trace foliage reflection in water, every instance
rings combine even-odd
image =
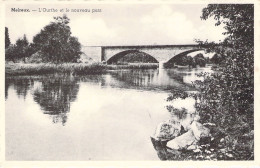
[[[53,122],[54,123],[60,122],[64,125],[66,123],[67,119],[67,114],[70,110],[70,103],[74,101],[75,101],[76,98],[78,93],[79,87],[79,85],[76,80],[72,78],[66,77],[67,78],[57,79],[49,79],[42,81],[42,85],[40,88],[36,88],[33,93],[33,95],[34,101],[38,103],[41,107],[45,114],[52,116]]]
[[[188,83],[196,79],[191,76],[185,80],[183,79],[196,71],[186,69],[180,70],[142,70],[112,71],[107,74],[101,75],[88,75],[83,77],[61,76],[34,76],[26,77],[6,78],[5,84],[6,88],[5,92],[6,104],[6,137],[7,143],[6,147],[7,151],[6,155],[8,160],[63,160],[68,157],[72,160],[74,155],[76,159],[87,160],[90,158],[96,160],[153,160],[157,158],[156,154],[150,141],[150,136],[153,132],[157,124],[171,116],[165,107],[167,105],[165,100],[171,89],[176,88],[184,90],[195,90]],[[180,114],[178,120],[185,122],[189,120],[190,114]],[[180,104],[186,104],[192,107],[193,102],[189,100]],[[66,147],[67,154],[61,153],[59,149]],[[129,150],[139,145],[140,150]],[[125,147],[129,148],[128,152],[120,150]],[[52,148],[48,142],[52,142],[56,147]],[[129,137],[132,137],[132,143],[128,142]],[[85,142],[80,145],[76,145],[79,141]],[[16,101],[16,107],[11,106]],[[43,117],[48,115],[48,121]],[[39,110],[44,116],[39,115]],[[77,155],[74,151],[80,151]],[[50,118],[53,124],[50,124]],[[127,133],[128,137],[123,135]],[[103,145],[94,145],[98,143]],[[29,148],[26,144],[30,144]]]

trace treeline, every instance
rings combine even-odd
[[[158,62],[155,58],[150,55],[146,53],[142,52],[135,50],[137,51],[132,51],[127,53],[126,55],[124,52],[124,55],[119,54],[117,55],[112,59],[107,62],[109,64],[119,64],[136,63],[158,63]]]
[[[174,67],[174,65],[188,66],[193,68],[197,67],[197,65],[201,67],[205,67],[207,63],[208,64],[217,64],[219,65],[222,61],[223,59],[221,55],[216,53],[215,53],[211,59],[208,57],[204,57],[204,56],[201,52],[193,57],[186,55],[180,55],[173,58],[167,63],[166,62],[166,67]]]
[[[194,68],[195,67],[198,65],[201,67],[205,67],[206,63],[210,63],[209,62],[208,58],[206,58],[203,56],[204,55],[200,53],[195,56],[193,57],[187,55],[179,57],[177,57],[174,61],[177,65],[181,65],[184,66],[189,65],[189,66]]]
[[[10,61],[17,62],[21,61],[26,62],[26,59],[30,57],[35,54],[42,62],[64,63],[65,62],[77,62],[82,54],[81,49],[81,45],[76,37],[71,36],[71,30],[68,24],[69,24],[70,19],[66,15],[54,17],[54,21],[47,25],[37,34],[33,38],[32,44],[30,43],[25,35],[17,40],[15,44],[11,44],[9,36],[9,32],[7,26],[5,29],[5,57],[6,61]]]
[[[193,57],[186,55],[180,55],[175,57],[170,60],[169,61],[165,66],[171,68],[169,67],[174,67],[176,65],[184,66],[188,66],[194,68],[198,66],[203,67],[205,67],[207,63],[208,64],[220,64],[222,60],[222,57],[218,54],[214,54],[212,58],[211,59],[208,57],[204,57],[204,56],[201,52]]]

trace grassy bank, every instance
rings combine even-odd
[[[5,73],[7,76],[28,75],[36,75],[53,74],[57,73],[66,74],[78,75],[93,74],[100,74],[108,71],[109,70],[133,69],[156,69],[158,66],[158,64],[139,64],[117,65],[108,65],[97,63],[92,64],[76,63],[69,63],[59,64],[45,63],[31,64],[33,63],[28,64],[20,63],[6,63],[5,68]]]
[[[160,66],[159,65],[158,63],[128,63],[130,64],[122,65],[106,65],[107,69],[109,70],[113,70],[128,69],[156,69]]]

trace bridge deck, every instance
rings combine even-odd
[[[185,44],[187,45],[182,44],[180,45],[126,45],[118,46],[120,45],[116,46],[115,45],[111,46],[91,46],[89,47],[94,47],[109,48],[161,48],[176,47],[199,47],[199,45],[197,44]]]

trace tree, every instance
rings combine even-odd
[[[215,64],[220,64],[222,60],[222,59],[221,55],[215,53],[211,59],[210,61]]]
[[[27,38],[25,34],[23,37],[24,38],[21,38],[16,41],[15,50],[17,58],[17,59],[21,59],[25,62],[26,57],[30,56],[28,52],[29,48],[29,43]]]
[[[7,61],[11,61],[15,62],[15,61],[17,57],[16,46],[11,44],[6,50],[5,48],[5,60]]]
[[[187,60],[189,67],[196,68],[196,63],[193,57],[189,56],[187,56]]]
[[[14,45],[10,45],[5,51],[5,58],[6,60],[10,60],[14,62],[17,60],[23,60],[25,63],[26,57],[28,57],[32,54],[30,46],[27,38],[25,34],[23,37],[24,38],[19,38]]]
[[[200,53],[194,56],[195,64],[200,66],[201,67],[205,67],[206,63],[206,60],[204,56],[202,56],[204,55]]]
[[[254,57],[254,6],[251,4],[211,4],[203,9],[201,18],[205,20],[212,16],[216,21],[216,26],[223,24],[226,31],[223,33],[227,35],[224,41],[219,43],[198,41],[200,45],[207,47],[210,52],[214,52],[221,57],[220,67],[217,72],[210,75],[208,74],[200,74],[204,77],[204,81],[196,81],[195,85],[200,91],[199,93],[191,94],[197,101],[196,108],[200,115],[202,123],[214,123],[215,126],[210,128],[213,136],[214,136],[213,147],[216,149],[214,154],[219,159],[226,159],[249,160],[254,159],[254,135],[253,131],[254,127]],[[168,99],[171,100],[178,98],[187,97],[187,93],[178,94],[174,94]],[[219,149],[223,149],[229,153],[232,158],[219,151]],[[223,139],[222,143],[219,139]]]
[[[48,62],[50,61],[55,63],[70,62],[75,62],[79,59],[81,52],[81,46],[76,37],[72,37],[71,35],[71,31],[69,25],[68,26],[70,19],[65,15],[64,14],[61,18],[60,16],[54,18],[55,21],[50,23],[41,30],[40,33],[33,37],[33,47],[35,51],[40,51],[44,61]]]
[[[10,45],[11,44],[9,36],[8,28],[6,26],[5,28],[5,49],[7,49]]]
[[[225,88],[226,91],[232,91],[232,101],[238,103],[234,108],[235,111],[239,113],[247,113],[248,106],[253,103],[253,93],[254,71],[253,67],[254,63],[254,14],[253,5],[247,5],[249,4],[241,5],[236,4],[232,5],[208,5],[208,7],[203,9],[202,19],[206,19],[212,15],[217,21],[217,25],[223,23],[226,25],[225,28],[228,31],[224,33],[229,36],[221,44],[213,47],[211,51],[214,51],[222,56],[224,60],[222,61],[223,69],[221,70],[222,74],[222,80],[226,80],[228,84]]]
[[[203,43],[202,45],[209,46],[211,51],[215,52],[221,56],[222,60],[220,63],[222,68],[217,73],[210,76],[204,76],[205,80],[202,82],[197,82],[197,86],[201,89],[200,98],[200,102],[198,105],[198,110],[200,113],[204,122],[212,122],[216,124],[219,132],[224,133],[229,139],[226,143],[226,147],[233,152],[240,159],[253,159],[253,137],[245,140],[245,136],[250,135],[250,134],[254,128],[254,113],[253,109],[254,97],[254,18],[254,6],[251,4],[212,4],[203,9],[201,18],[206,20],[210,17],[214,17],[217,22],[216,25],[224,24],[227,31],[223,33],[227,35],[225,40],[219,44],[213,43]]]

